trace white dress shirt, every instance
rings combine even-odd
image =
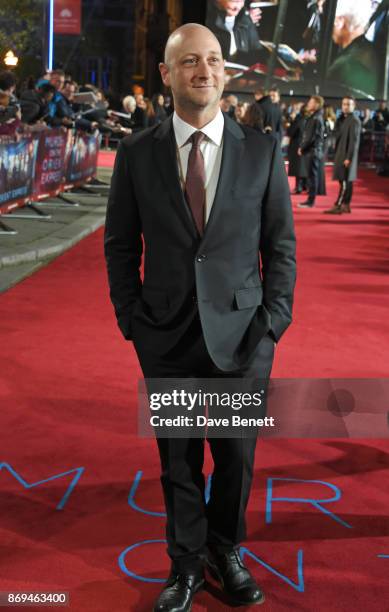
[[[230,48],[229,52],[230,56],[233,56],[237,51],[237,47],[234,32],[235,20],[235,16],[226,16],[225,19],[225,25],[226,29],[230,32],[231,41],[230,39]]]
[[[205,182],[206,198],[205,223],[207,223],[211,210],[216,192],[219,176],[221,164],[223,143],[224,117],[220,109],[215,118],[205,126],[199,130],[181,119],[175,111],[173,115],[173,125],[179,156],[179,174],[182,181],[185,182],[186,178],[189,154],[192,147],[192,142],[188,141],[194,132],[201,131],[206,137],[201,144],[200,147],[204,160],[206,183]]]

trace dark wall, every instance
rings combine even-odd
[[[183,0],[183,23],[205,23],[206,15],[207,0]]]

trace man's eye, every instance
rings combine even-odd
[[[189,58],[183,61],[185,62],[183,63],[188,64],[193,64],[197,61],[196,60],[195,58]]]
[[[210,62],[215,64],[219,63],[219,58],[215,57],[214,58],[210,58]]]

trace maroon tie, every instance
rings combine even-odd
[[[187,171],[185,189],[185,195],[192,212],[195,224],[201,236],[204,230],[205,202],[206,202],[205,179],[205,172],[204,159],[199,146],[205,137],[201,130],[193,133],[190,139],[192,143],[192,147],[189,154]]]

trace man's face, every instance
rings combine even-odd
[[[219,43],[212,33],[205,29],[195,28],[181,34],[170,50],[167,64],[160,64],[161,75],[164,85],[171,87],[175,104],[186,109],[197,110],[216,107],[219,103],[224,87],[224,64]]]
[[[228,97],[227,95],[227,100],[230,106],[236,107],[238,103],[238,101],[237,97],[233,95],[229,95]]]
[[[65,79],[65,77],[63,75],[53,74],[50,77],[50,82],[57,90],[58,91],[62,89],[64,85]]]
[[[345,114],[350,114],[354,112],[355,108],[355,101],[348,98],[344,98],[342,101],[342,112]]]
[[[345,17],[341,16],[336,16],[334,22],[333,31],[332,36],[334,43],[339,46],[343,46],[344,39],[347,39],[348,32],[347,21]]]
[[[230,105],[227,98],[222,98],[220,101],[220,108],[222,111],[227,113],[230,109]]]
[[[271,100],[274,104],[278,104],[280,100],[280,96],[278,92],[279,91],[271,90],[269,93]]]
[[[76,89],[74,85],[69,85],[69,84],[64,87],[62,92],[69,101],[72,101],[74,98],[74,96]]]
[[[312,113],[317,111],[319,107],[317,102],[314,98],[310,98],[307,104],[306,108],[308,112]]]
[[[239,13],[242,9],[244,5],[244,0],[218,0],[217,3],[220,8],[226,12],[227,16],[235,16],[239,14]]]

